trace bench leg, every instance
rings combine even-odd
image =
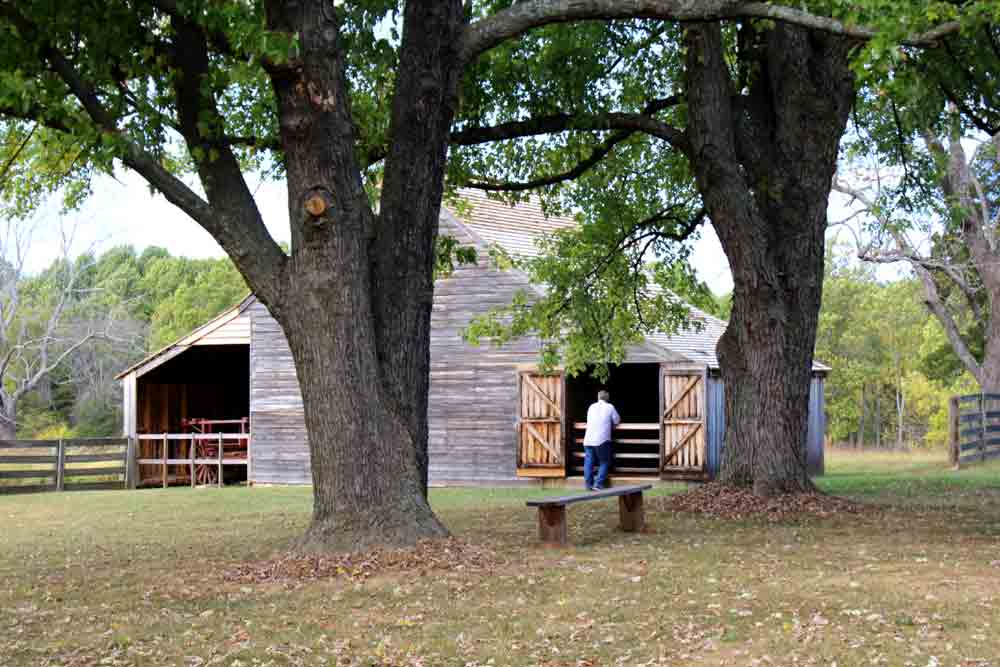
[[[626,532],[639,532],[643,530],[644,526],[643,494],[637,493],[619,496],[620,524],[621,529]]]
[[[548,545],[565,546],[567,543],[567,533],[566,510],[566,506],[539,506],[539,536],[541,541]]]

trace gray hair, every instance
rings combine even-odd
[[[603,389],[598,392],[598,400],[605,401],[605,402],[609,401],[610,395],[608,391]]]

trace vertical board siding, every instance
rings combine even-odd
[[[722,380],[716,375],[710,374],[707,380],[707,413],[706,417],[707,439],[707,463],[706,470],[710,479],[715,479],[719,474],[721,467],[721,460],[725,430],[725,419],[724,386]]]
[[[487,343],[477,347],[464,342],[462,332],[473,317],[510,303],[516,291],[530,289],[527,279],[519,272],[501,270],[492,265],[488,249],[446,213],[442,214],[440,234],[455,237],[461,244],[477,247],[478,261],[473,265],[458,265],[450,276],[436,280],[431,327],[431,363],[428,418],[429,428],[429,477],[431,483],[482,483],[515,481],[518,450],[518,368],[526,364],[537,363],[540,346],[537,340],[521,339],[499,348]],[[256,301],[251,307],[251,424],[253,459],[253,481],[260,483],[311,483],[310,460],[298,382],[288,344],[281,329],[262,303]]]
[[[462,340],[462,332],[472,319],[494,308],[509,305],[517,291],[532,289],[526,278],[521,272],[500,270],[490,260],[488,247],[469,232],[448,213],[443,211],[439,234],[456,238],[460,244],[476,247],[478,258],[475,264],[457,266],[452,274],[436,281],[431,323],[431,358],[429,412],[429,477],[431,483],[507,483],[515,481],[519,456],[551,466],[556,464],[545,449],[530,437],[526,428],[517,429],[522,413],[548,417],[551,406],[533,392],[519,390],[519,367],[537,363],[540,347],[537,339],[519,339],[499,348],[487,342],[475,347]],[[558,439],[562,449],[563,432],[559,424],[533,423],[533,427],[547,440]],[[561,379],[558,386],[540,385],[558,406],[562,401]],[[532,376],[533,380],[545,383],[556,379]]]
[[[704,470],[706,461],[706,426],[704,370],[683,373],[669,369],[663,375],[663,443],[661,455],[661,468],[667,475],[671,469]],[[669,455],[685,438],[688,442],[667,460],[663,458]]]
[[[811,476],[819,476],[824,474],[824,448],[826,428],[825,401],[825,382],[823,376],[817,375],[812,378],[810,386],[808,431],[806,446],[806,452],[807,470]]]
[[[518,470],[545,469],[546,476],[560,477],[565,476],[564,399],[563,393],[564,383],[562,375],[543,375],[524,371],[520,376],[520,403]]]
[[[294,364],[286,338],[280,326],[261,302],[255,301],[249,308],[251,323],[251,386],[250,390],[252,470],[252,482],[259,483],[305,484],[311,482],[310,457],[300,390]]]

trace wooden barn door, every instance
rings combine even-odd
[[[704,372],[681,373],[674,371],[664,371],[662,375],[663,393],[660,469],[663,478],[702,478],[707,474],[706,427],[706,384]]]
[[[520,372],[519,379],[520,417],[518,423],[518,443],[517,472],[519,476],[542,477],[565,477],[565,472],[565,400],[565,389],[563,374],[542,375],[536,372]]]

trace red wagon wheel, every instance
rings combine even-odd
[[[218,466],[210,464],[196,464],[195,471],[195,483],[198,485],[216,485],[218,482]],[[204,443],[200,443],[197,447],[197,454],[196,458],[215,458],[218,452],[215,446]]]

